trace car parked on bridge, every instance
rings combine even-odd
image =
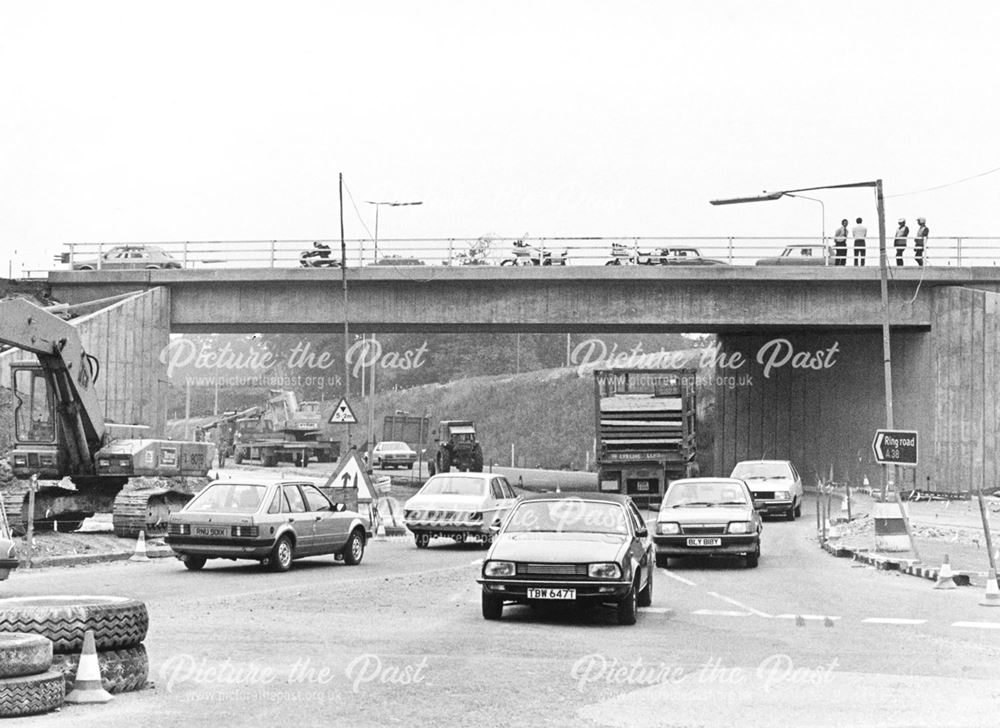
[[[650,253],[646,262],[650,265],[728,265],[725,261],[704,257],[698,248],[687,246],[672,246],[668,248],[663,248]]]
[[[784,266],[791,265],[798,266],[805,265],[816,266],[831,265],[830,247],[819,244],[793,244],[786,247],[782,253],[776,257],[764,258],[756,261],[756,266],[771,266],[775,265]]]
[[[740,462],[735,465],[730,477],[746,481],[761,513],[766,514],[782,514],[790,521],[801,515],[801,509],[804,492],[801,478],[793,464],[787,460],[749,460]]]
[[[100,255],[100,262],[97,258],[91,259],[75,259],[72,264],[72,270],[95,270],[99,268],[107,270],[144,269],[181,269],[181,262],[159,247],[154,245],[123,245],[114,247]],[[64,254],[65,262],[69,262],[68,254]]]
[[[495,532],[493,528],[506,516],[518,497],[504,476],[491,473],[455,471],[433,475],[416,494],[404,504],[405,527],[413,533],[418,548],[427,548],[432,537],[444,537],[462,543],[469,539],[477,540],[486,545],[491,543]]]
[[[369,536],[369,524],[358,513],[334,504],[314,484],[294,479],[261,480],[214,480],[180,510],[170,515],[165,541],[189,570],[201,570],[208,559],[255,559],[275,571],[287,571],[295,558],[332,554],[350,566],[361,563]]]
[[[668,486],[658,514],[653,538],[655,545],[657,566],[666,568],[670,558],[717,556],[743,557],[748,568],[756,568],[759,561],[762,520],[748,486],[744,481],[737,478],[700,477],[675,480]]]
[[[543,493],[523,496],[505,520],[484,561],[480,579],[483,618],[490,620],[501,619],[505,604],[536,604],[615,605],[619,624],[630,625],[636,623],[637,607],[651,605],[655,570],[653,546],[643,517],[630,497],[618,494],[592,493]]]
[[[395,441],[383,441],[376,444],[372,452],[372,460],[375,468],[381,469],[390,467],[394,468],[399,467],[412,468],[418,457],[417,453],[405,442]]]
[[[374,264],[381,266],[402,266],[425,265],[424,261],[414,257],[410,257],[391,255],[380,259]]]

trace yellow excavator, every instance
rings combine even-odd
[[[205,477],[215,457],[213,444],[146,438],[114,437],[112,431],[136,430],[137,426],[106,423],[94,387],[100,373],[99,361],[85,351],[78,330],[71,323],[24,299],[0,300],[0,343],[34,354],[37,361],[11,362],[13,447],[7,459],[16,479],[3,486],[2,497],[12,529],[22,533],[28,519],[30,481],[71,480],[73,488],[54,483],[39,483],[34,500],[34,527],[38,530],[74,531],[85,519],[99,512],[112,512],[115,533],[121,537],[137,537],[141,530],[149,537],[165,534],[168,513],[179,509],[193,496],[182,488],[160,487],[126,489],[129,479],[137,477],[167,478],[172,483],[181,483],[185,477]]]

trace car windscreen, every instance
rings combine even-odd
[[[738,463],[735,467],[730,477],[748,480],[748,479],[769,478],[791,478],[791,473],[787,464],[783,463],[753,462],[750,461]]]
[[[661,506],[661,510],[684,507],[701,507],[750,505],[746,492],[741,484],[728,481],[705,481],[696,483],[688,483],[678,482],[671,485],[668,489]]]
[[[382,442],[382,450],[387,451],[409,451],[409,446],[402,442]]]
[[[268,486],[260,484],[216,483],[208,486],[191,501],[186,508],[186,512],[215,512],[238,513],[253,513],[258,511]]]
[[[487,491],[487,483],[479,478],[457,476],[455,477],[440,477],[429,479],[419,494],[422,495],[445,495],[484,496]]]
[[[625,509],[617,503],[606,503],[572,499],[555,500],[533,501],[522,502],[511,514],[505,526],[506,533],[534,532],[575,533],[628,534]]]

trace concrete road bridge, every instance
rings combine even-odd
[[[712,441],[701,444],[713,473],[726,473],[738,459],[784,456],[838,481],[866,477],[876,486],[881,470],[872,463],[871,442],[876,429],[885,426],[880,287],[878,268],[807,266],[602,266],[526,267],[413,265],[350,267],[342,278],[341,270],[266,268],[51,272],[47,280],[55,299],[72,303],[136,291],[159,312],[158,340],[130,350],[156,367],[168,333],[340,332],[346,317],[355,332],[582,332],[712,332],[719,335],[719,347],[698,362],[703,416],[712,420]],[[889,295],[896,428],[920,432],[919,466],[901,471],[903,486],[937,492],[965,492],[999,483],[1000,417],[1000,269],[992,267],[906,266],[890,268]],[[124,361],[125,353],[113,354],[115,337],[136,324],[125,315],[94,333],[96,347]],[[602,364],[663,366],[655,356]]]

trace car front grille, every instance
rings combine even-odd
[[[725,534],[726,530],[727,524],[682,524],[682,533],[686,535],[720,535]]]
[[[587,576],[587,565],[583,564],[561,564],[555,563],[551,564],[529,563],[519,563],[517,566],[517,575],[522,576]]]
[[[759,499],[775,499],[775,491],[753,491],[753,497]]]

